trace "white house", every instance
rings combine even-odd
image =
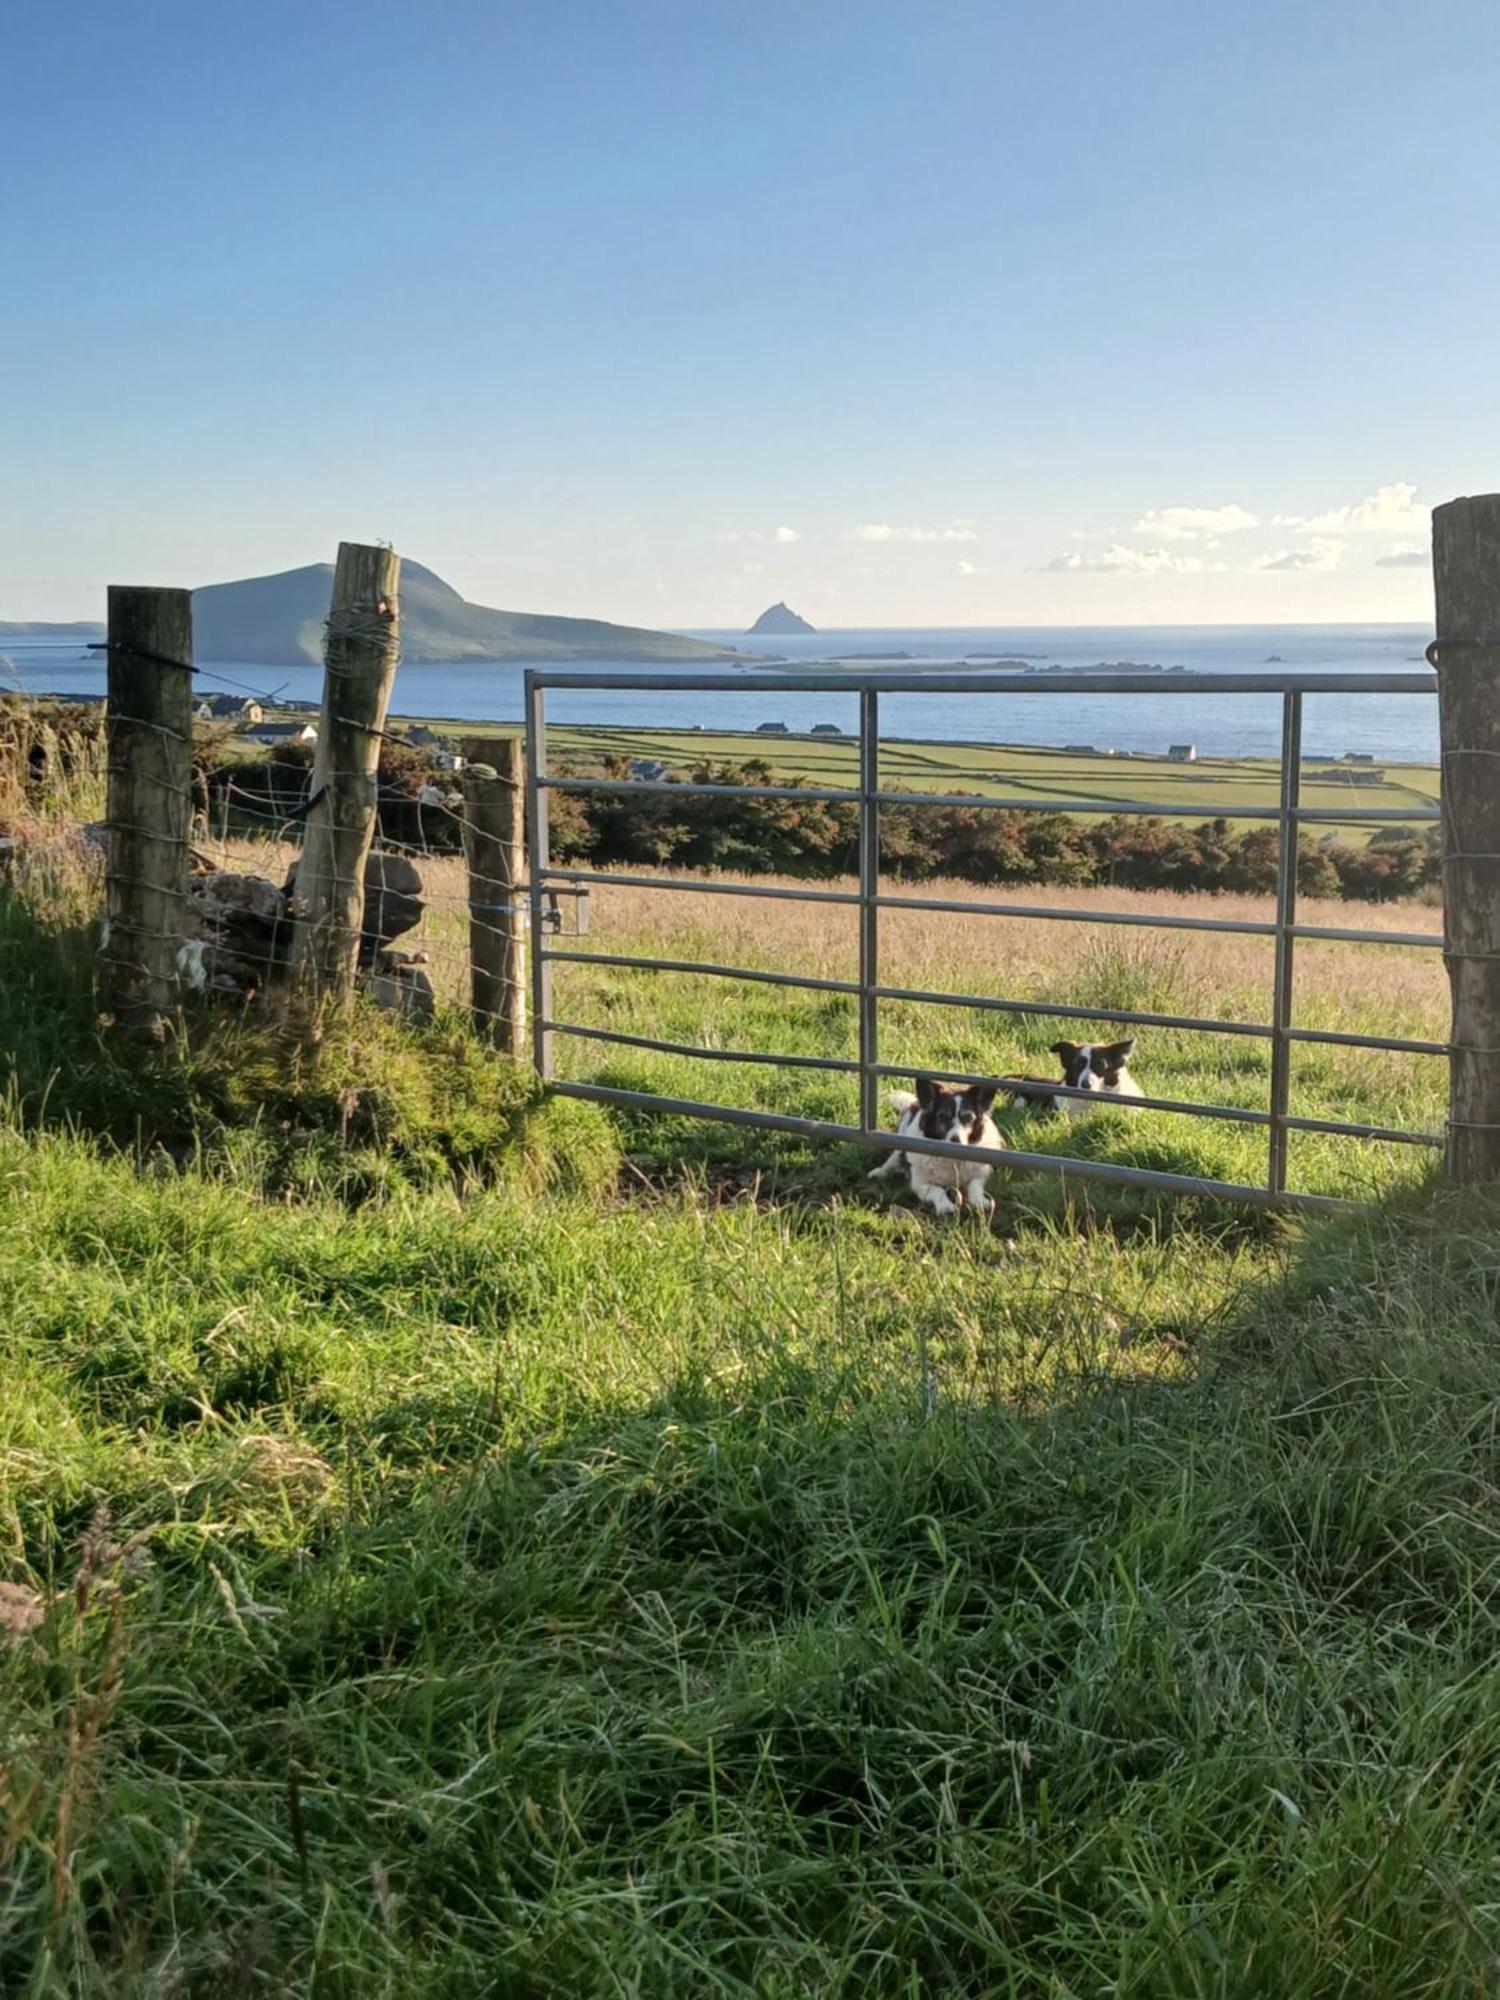
[[[317,729],[311,722],[260,723],[247,732],[251,740],[265,745],[312,744],[317,741]]]

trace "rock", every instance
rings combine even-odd
[[[420,922],[423,912],[421,874],[411,860],[403,855],[377,850],[369,855],[365,871],[365,899],[359,957],[361,969],[373,967],[381,950]],[[285,893],[289,903],[294,894],[299,864],[294,863],[286,878]]]
[[[768,608],[748,630],[749,635],[764,634],[784,635],[795,634],[811,634],[816,629],[794,611],[782,600]]]
[[[407,856],[379,851],[371,853],[365,871],[365,905],[360,955],[373,959],[393,941],[420,923],[423,912],[421,873]]]
[[[435,1006],[435,993],[430,977],[424,968],[428,962],[425,954],[412,954],[385,951],[381,953],[377,966],[368,977],[365,990],[377,1006],[402,1018],[425,1024],[432,1020]]]
[[[189,877],[186,893],[184,940],[178,955],[179,972],[190,990],[249,999],[285,965],[291,941],[291,924],[285,896],[275,883],[259,876],[219,870]]]

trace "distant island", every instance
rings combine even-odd
[[[14,621],[0,620],[0,642],[60,644],[69,643],[83,644],[103,636],[106,627],[96,621],[50,622],[42,621]]]
[[[1056,663],[1045,666],[1029,666],[1024,670],[1033,674],[1061,675],[1086,673],[1187,674],[1188,668],[1183,664],[1166,665],[1158,662],[1121,661],[1101,661],[1090,664],[1068,664]]]
[[[748,631],[748,635],[773,635],[780,636],[815,633],[815,628],[797,614],[784,602],[779,602],[765,610]]]
[[[484,662],[736,662],[744,658],[732,648],[676,635],[593,620],[511,612],[469,603],[437,575],[413,560],[403,560],[401,574],[401,658],[408,665]],[[321,664],[333,576],[332,564],[320,563],[281,573],[203,587],[192,592],[194,655],[199,664],[232,663],[277,667]],[[0,639],[41,641],[86,640],[104,632],[99,624],[0,624]]]

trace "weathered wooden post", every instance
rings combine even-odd
[[[191,593],[180,589],[111,586],[108,592],[106,926],[101,947],[101,1002],[120,1026],[162,1039],[179,1001],[178,962],[187,866],[190,813],[192,720]]]
[[[399,650],[399,557],[388,547],[340,543],[326,640],[323,700],[302,853],[296,869],[292,966],[311,991],[341,998],[352,990],[363,917],[365,871],[377,823],[379,751]]]
[[[506,1054],[519,1059],[525,1055],[525,917],[523,911],[525,856],[524,815],[524,755],[520,740],[513,738],[496,741],[474,739],[464,742],[465,849],[468,867],[472,1004],[476,1027]]]
[[[1500,493],[1453,500],[1433,511],[1433,547],[1437,635],[1431,655],[1437,669],[1440,716],[1445,958],[1450,982],[1452,1012],[1447,1166],[1452,1180],[1467,1184],[1500,1180]]]

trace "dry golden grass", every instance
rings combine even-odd
[[[1121,1007],[1263,1021],[1269,1018],[1272,940],[1241,935],[1095,926],[1063,920],[888,909],[879,920],[882,982],[919,989],[1108,1005],[1107,989],[1119,989]],[[610,885],[592,889],[588,937],[556,939],[559,948],[699,961],[849,980],[857,974],[856,914],[853,907],[713,895],[716,886],[777,886],[772,878],[661,871],[667,879],[701,885],[702,893]],[[1439,952],[1411,947],[1302,941],[1296,951],[1296,1019],[1305,1025],[1384,1024],[1390,1033],[1429,1036],[1446,1032],[1447,987]],[[985,888],[957,880],[935,880],[910,891],[925,898],[1074,911],[1104,910],[1165,919],[1188,917],[1271,923],[1275,906],[1269,897],[1040,886]],[[418,857],[428,907],[422,924],[403,944],[429,952],[434,982],[443,998],[461,1002],[467,986],[467,874],[460,856]],[[1303,924],[1441,936],[1441,912],[1418,902],[1371,904],[1303,898],[1297,915]],[[287,843],[234,840],[203,850],[221,865],[282,879],[297,850]],[[853,894],[852,878],[816,885]]]

